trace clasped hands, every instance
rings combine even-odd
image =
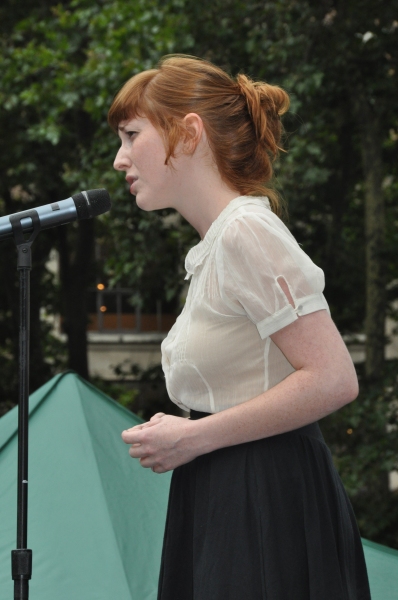
[[[123,431],[121,435],[124,442],[131,445],[129,451],[131,457],[138,458],[141,465],[146,468],[151,468],[153,472],[163,473],[171,470],[194,459],[197,455],[194,450],[192,444],[188,441],[189,433],[192,429],[193,422],[185,418],[168,415],[164,413],[157,413],[147,422]]]

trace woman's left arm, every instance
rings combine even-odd
[[[141,466],[150,467],[160,473],[170,470],[199,456],[217,449],[283,433],[316,421],[335,411],[355,399],[358,393],[358,383],[353,363],[346,347],[331,318],[324,309],[301,317],[270,337],[296,370],[275,386],[258,396],[226,410],[195,421],[158,413],[149,422],[123,432],[122,437],[126,443],[131,444],[130,455],[140,459]]]

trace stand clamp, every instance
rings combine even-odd
[[[41,229],[41,225],[39,215],[35,209],[31,209],[31,210],[20,212],[9,217],[12,227],[12,231],[15,243],[17,247],[17,269],[32,269],[31,246]],[[30,235],[29,238],[25,239],[21,221],[29,217],[32,220],[33,230]]]

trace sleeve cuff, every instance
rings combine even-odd
[[[299,316],[303,316],[319,310],[327,310],[330,315],[329,307],[323,293],[317,293],[303,298],[296,302],[296,308],[293,308],[290,304],[256,324],[258,330],[261,338],[264,339],[275,333],[281,329],[294,322]]]

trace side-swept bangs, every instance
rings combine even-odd
[[[146,92],[148,86],[153,79],[158,73],[158,69],[152,69],[140,73],[129,79],[115,97],[108,114],[108,122],[112,129],[116,132],[121,121],[129,120],[135,117],[146,117],[152,119],[151,111],[147,105]]]
[[[169,164],[170,158],[175,158],[175,150],[180,140],[186,133],[182,124],[182,120],[186,113],[183,109],[179,111],[174,107],[168,106],[168,101],[175,93],[174,89],[164,91],[162,81],[158,86],[157,79],[162,76],[161,69],[153,69],[137,74],[127,81],[116,96],[108,113],[108,122],[112,129],[116,132],[121,121],[130,120],[137,116],[147,118],[158,131],[164,141],[166,153],[165,164]]]

